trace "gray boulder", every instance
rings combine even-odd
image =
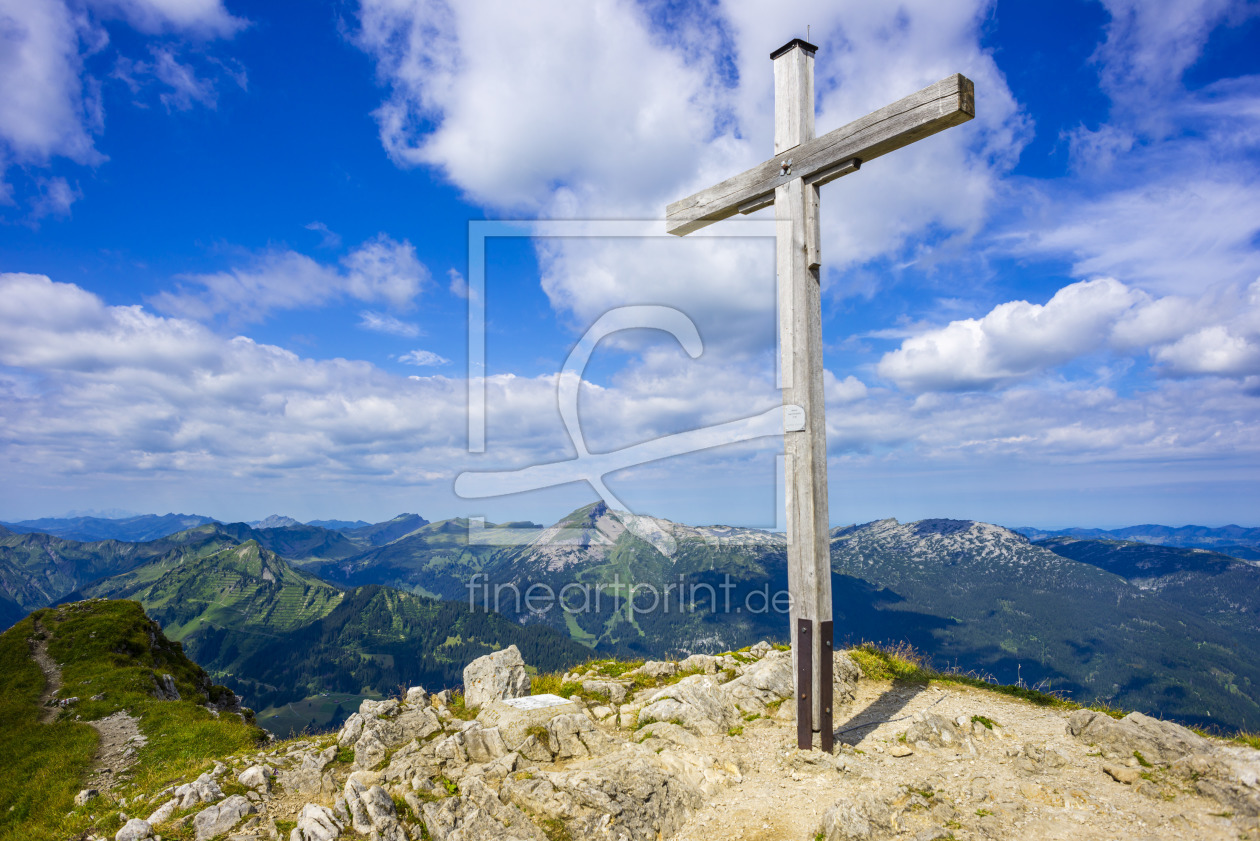
[[[703,675],[694,675],[685,678],[673,685],[659,689],[650,695],[645,706],[639,713],[639,722],[644,724],[656,721],[674,722],[699,735],[706,736],[725,734],[729,728],[742,720],[740,715],[728,696],[711,676]]]
[[[466,666],[463,673],[465,706],[470,707],[480,707],[492,701],[521,697],[529,694],[530,680],[518,648],[514,645],[476,659]]]
[[[814,836],[825,841],[871,841],[893,837],[893,826],[889,810],[870,796],[858,796],[837,801],[824,814]]]
[[[342,821],[338,820],[334,812],[326,806],[308,803],[303,808],[297,819],[297,824],[290,834],[289,841],[333,841],[339,837],[344,825]]]
[[[255,812],[255,807],[245,796],[233,795],[219,803],[208,807],[196,815],[192,821],[195,831],[197,841],[205,841],[228,832],[244,817]]]
[[[671,836],[679,831],[693,810],[703,804],[708,785],[705,762],[692,754],[679,755],[667,750],[658,755],[640,746],[630,746],[614,754],[576,764],[572,769],[559,772],[535,772],[529,777],[514,775],[504,781],[500,794],[503,800],[546,820],[562,821],[568,834],[575,839],[596,838],[623,841],[654,841]]]
[[[351,816],[354,830],[361,834],[370,836],[377,841],[408,841],[406,834],[399,822],[395,806],[389,794],[379,785],[367,787],[352,776],[347,780],[344,791],[346,806]]]
[[[1140,753],[1143,759],[1155,765],[1168,765],[1180,758],[1196,753],[1206,753],[1211,749],[1211,743],[1182,726],[1150,717],[1138,712],[1130,713],[1118,721],[1102,713],[1091,710],[1077,710],[1068,717],[1068,730],[1070,734],[1087,743],[1125,757]]]
[[[115,841],[146,841],[154,837],[151,825],[147,821],[137,818],[131,818],[114,836]]]
[[[850,703],[855,699],[859,681],[862,675],[860,667],[846,652],[837,651],[833,653],[833,704],[839,706]]]
[[[584,680],[581,685],[584,692],[600,695],[607,697],[612,704],[619,705],[625,701],[628,693],[628,687],[624,684],[616,681],[598,680]]]
[[[548,740],[547,748],[556,760],[561,760],[586,757],[605,753],[613,741],[598,729],[586,715],[578,713],[571,713],[557,716],[549,720],[546,725]]]
[[[195,781],[177,787],[172,794],[176,802],[175,809],[188,809],[200,803],[212,803],[222,799],[224,795],[215,778],[214,772],[210,771],[199,776]]]
[[[486,728],[481,727],[467,729],[463,734],[463,746],[470,762],[487,763],[504,756],[509,752],[497,727]]]
[[[482,781],[474,777],[464,783],[461,796],[445,798],[435,802],[418,803],[428,834],[433,841],[546,841],[546,837],[530,819],[515,805],[501,801]]]
[[[100,795],[97,789],[83,789],[74,797],[74,802],[76,806],[81,806]]]
[[[957,749],[967,747],[970,743],[970,729],[965,733],[959,729],[956,723],[936,714],[918,717],[904,733],[906,743],[925,749],[929,747]]]
[[[238,782],[248,788],[265,793],[269,792],[271,780],[275,775],[274,769],[268,765],[252,765],[238,776]]]
[[[679,671],[690,672],[698,671],[708,674],[715,674],[717,669],[717,658],[711,655],[701,654],[693,654],[678,663]]]
[[[791,652],[771,651],[758,661],[748,666],[743,674],[721,686],[721,690],[732,704],[747,713],[766,714],[769,710],[769,704],[792,696],[794,687]]]

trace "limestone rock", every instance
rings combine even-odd
[[[548,739],[547,747],[557,760],[561,760],[599,755],[611,747],[611,739],[596,728],[588,716],[578,713],[570,713],[557,716],[548,721],[546,728]]]
[[[661,678],[674,676],[679,670],[679,666],[675,663],[664,661],[647,661],[641,666],[626,674],[640,674],[650,678]]]
[[[470,761],[478,763],[487,763],[506,755],[508,750],[497,727],[484,728],[484,727],[471,728],[463,733],[463,747]]]
[[[1116,781],[1125,784],[1131,785],[1137,782],[1141,779],[1141,773],[1139,769],[1125,766],[1104,765],[1103,770],[1106,774]]]
[[[115,841],[145,841],[154,837],[151,826],[147,821],[137,818],[131,818],[114,836]]]
[[[194,781],[177,787],[173,793],[177,809],[188,809],[200,803],[210,803],[223,799],[224,793],[216,782],[214,772],[210,771],[201,775]]]
[[[522,708],[499,701],[491,701],[480,709],[477,719],[483,726],[497,728],[508,750],[521,750],[532,729],[545,727],[548,721],[559,715],[580,713],[580,709],[575,703],[555,697],[555,703],[549,705],[532,708]],[[531,700],[545,698],[545,696],[534,696]]]
[[[582,685],[583,691],[592,694],[602,695],[608,698],[611,704],[619,705],[625,701],[629,690],[626,685],[620,682],[604,680],[583,680]]]
[[[969,749],[972,754],[976,752],[970,737],[970,727],[965,731],[960,730],[956,723],[936,714],[929,714],[912,723],[905,733],[905,742],[910,745],[936,748]]]
[[[407,841],[406,834],[399,822],[395,806],[388,793],[378,785],[367,787],[352,776],[346,783],[344,793],[347,808],[351,815],[354,831],[364,835],[369,835],[378,841]]]
[[[869,841],[891,837],[890,817],[888,809],[869,796],[837,801],[824,814],[815,835],[825,841]]]
[[[337,738],[338,745],[342,747],[350,747],[361,737],[364,725],[364,717],[357,712],[352,714],[347,718],[339,732]]]
[[[732,704],[744,712],[765,715],[769,710],[769,704],[793,696],[793,686],[792,657],[790,652],[771,651],[760,660],[748,666],[742,675],[722,685],[721,689]]]
[[[712,677],[704,675],[695,675],[683,679],[675,684],[658,690],[649,696],[647,705],[639,712],[639,722],[672,721],[702,736],[723,734],[741,719],[734,705]]]
[[[472,778],[466,785],[461,796],[421,804],[418,813],[422,815],[430,837],[435,841],[530,841],[546,841],[546,837],[517,806],[502,801],[477,778]]]
[[[717,658],[711,655],[699,654],[694,654],[679,662],[678,667],[679,671],[699,671],[705,674],[715,674],[717,670]]]
[[[192,821],[196,834],[197,841],[204,841],[226,833],[234,827],[245,815],[254,813],[256,809],[248,799],[240,795],[232,795],[219,803],[208,807],[196,815]]]
[[[418,706],[423,706],[427,705],[429,701],[428,694],[422,686],[413,686],[408,689],[405,698],[405,703],[409,705]]]
[[[1153,765],[1167,765],[1190,754],[1207,752],[1210,748],[1209,742],[1186,728],[1171,722],[1155,719],[1138,712],[1132,712],[1119,721],[1097,711],[1083,709],[1073,712],[1068,719],[1068,731],[1078,739],[1124,757],[1132,756],[1136,752]]]
[[[81,806],[100,795],[97,789],[83,789],[74,797],[74,802],[76,806]]]
[[[297,824],[290,834],[289,841],[332,841],[339,837],[344,825],[328,807],[308,802],[303,808],[297,819]]]
[[[271,780],[275,775],[274,769],[268,765],[252,765],[238,776],[238,782],[248,788],[267,793],[270,789]]]
[[[833,705],[840,706],[852,702],[856,696],[858,684],[862,676],[861,669],[853,659],[844,651],[834,651],[833,656]]]
[[[700,750],[703,745],[699,738],[689,731],[670,722],[655,722],[642,727],[636,734],[640,743],[645,743],[650,739],[657,739],[691,750]]]
[[[638,746],[629,746],[613,754],[581,763],[566,771],[535,773],[529,777],[514,775],[505,781],[501,790],[502,799],[544,819],[563,821],[566,830],[575,839],[609,837],[647,841],[669,837],[679,830],[691,812],[704,802],[705,764],[697,757],[665,751],[658,755]],[[610,835],[610,826],[615,823],[616,835]]]
[[[383,717],[387,717],[395,715],[399,709],[399,702],[394,699],[378,700],[366,699],[362,701],[358,712],[366,718],[370,716]]]
[[[520,653],[514,644],[507,648],[476,659],[466,666],[463,673],[465,706],[470,707],[480,707],[492,701],[521,697],[529,694],[530,680]]]

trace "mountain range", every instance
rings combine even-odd
[[[147,543],[74,542],[44,535],[0,534],[0,585],[9,617],[60,599],[100,596],[136,599],[215,676],[259,707],[277,707],[330,692],[369,695],[407,679],[442,686],[457,677],[451,669],[492,645],[514,642],[547,668],[597,654],[649,658],[738,648],[763,638],[785,641],[788,617],[767,604],[786,584],[786,546],[783,534],[726,526],[696,527],[644,516],[627,517],[595,504],[573,512],[548,528],[526,522],[479,526],[460,519],[432,523],[417,515],[401,515],[383,523],[331,529],[312,524],[267,528],[209,523]],[[928,520],[905,524],[886,520],[834,529],[831,536],[836,641],[909,642],[936,662],[1006,682],[1032,684],[1203,725],[1260,728],[1260,567],[1221,553],[1166,545],[1061,536],[1032,541],[1009,528],[968,521]],[[531,589],[560,598],[568,609],[523,598]]]
[[[1014,529],[1034,542],[1056,537],[1121,541],[1134,541],[1153,545],[1210,550],[1245,560],[1260,560],[1260,528],[1249,528],[1232,525],[1214,528],[1190,525],[1182,527],[1176,527],[1148,524],[1112,530],[1077,528],[1050,531],[1027,527]]]

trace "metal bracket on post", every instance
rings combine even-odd
[[[822,751],[829,753],[833,750],[833,633],[833,621],[829,620],[819,623],[820,650],[820,679],[819,683],[821,696],[820,701],[820,746]]]
[[[797,714],[798,748],[804,750],[812,750],[812,697],[811,699],[813,649],[811,635],[812,620],[798,618],[796,635],[797,659]]]

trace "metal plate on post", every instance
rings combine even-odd
[[[819,683],[821,696],[820,701],[820,734],[821,750],[830,753],[833,749],[833,626],[833,622],[829,620],[819,623],[820,653],[820,678]]]
[[[797,654],[797,714],[798,748],[802,750],[812,750],[812,704],[811,699],[813,650],[811,629],[812,621],[807,619],[798,619],[796,636]]]
[[[806,414],[804,408],[798,405],[788,404],[784,406],[784,433],[805,431],[806,427]]]

